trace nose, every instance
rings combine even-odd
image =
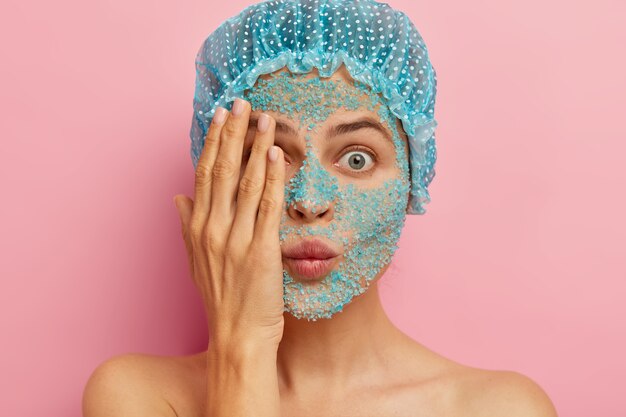
[[[324,205],[318,204],[313,204],[309,200],[305,201],[295,201],[290,204],[287,209],[288,214],[291,218],[300,222],[309,223],[320,221],[330,222],[334,215],[334,205],[328,202]]]

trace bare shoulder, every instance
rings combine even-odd
[[[412,359],[402,361],[403,369],[418,377],[408,378],[414,381],[410,395],[416,401],[406,400],[413,410],[427,410],[420,415],[455,417],[493,417],[497,416],[518,417],[558,417],[552,402],[546,393],[537,383],[527,376],[515,371],[482,369],[459,363],[441,355],[418,343],[411,341],[409,355],[397,355],[399,357]]]
[[[474,368],[469,368],[461,377],[462,382],[458,397],[459,401],[457,405],[464,411],[458,415],[484,416],[531,417],[557,417],[557,413],[552,402],[546,393],[537,383],[527,376],[514,371],[496,370],[489,370]]]
[[[98,365],[91,375],[84,389],[83,396],[83,417],[118,417],[142,415],[149,415],[157,417],[176,416],[173,404],[180,403],[181,396],[192,395],[193,390],[186,390],[189,384],[196,383],[197,368],[203,366],[199,355],[185,356],[161,356],[141,354],[127,354],[113,357]]]

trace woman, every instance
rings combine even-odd
[[[283,1],[264,2],[250,7],[221,26],[206,40],[196,60],[198,70],[192,131],[192,157],[196,170],[194,199],[176,195],[191,272],[205,304],[210,341],[206,351],[186,357],[122,356],[106,361],[93,374],[84,393],[85,416],[327,416],[556,416],[554,408],[540,386],[517,372],[476,369],[447,359],[406,336],[390,322],[379,301],[377,282],[389,266],[407,214],[424,214],[424,206],[430,199],[426,188],[434,176],[434,105],[437,82],[422,39],[406,16],[385,4],[368,1]]]

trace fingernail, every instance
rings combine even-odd
[[[278,152],[276,145],[269,148],[268,154],[269,160],[273,162],[277,160]]]
[[[268,115],[264,113],[263,112],[259,118],[257,127],[259,132],[263,133],[266,132],[269,127],[270,120]]]
[[[176,197],[178,196],[174,196],[173,199],[173,201],[176,207],[178,208],[177,200]]]
[[[219,125],[223,123],[226,117],[227,111],[226,109],[218,106],[216,110],[213,118],[213,122]]]
[[[245,101],[239,98],[236,98],[232,108],[232,115],[237,116],[244,112],[243,111],[245,106]]]

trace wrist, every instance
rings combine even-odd
[[[227,338],[216,338],[210,338],[207,353],[207,360],[227,359],[230,361],[244,362],[249,361],[258,361],[264,359],[276,361],[278,346],[277,344],[261,340],[245,338],[237,338],[233,337]]]
[[[207,385],[206,398],[207,410],[205,415],[214,417],[250,415],[280,416],[280,403],[277,364],[277,350],[270,345],[247,339],[244,341],[231,338],[225,342],[214,340],[210,340],[207,352]]]

